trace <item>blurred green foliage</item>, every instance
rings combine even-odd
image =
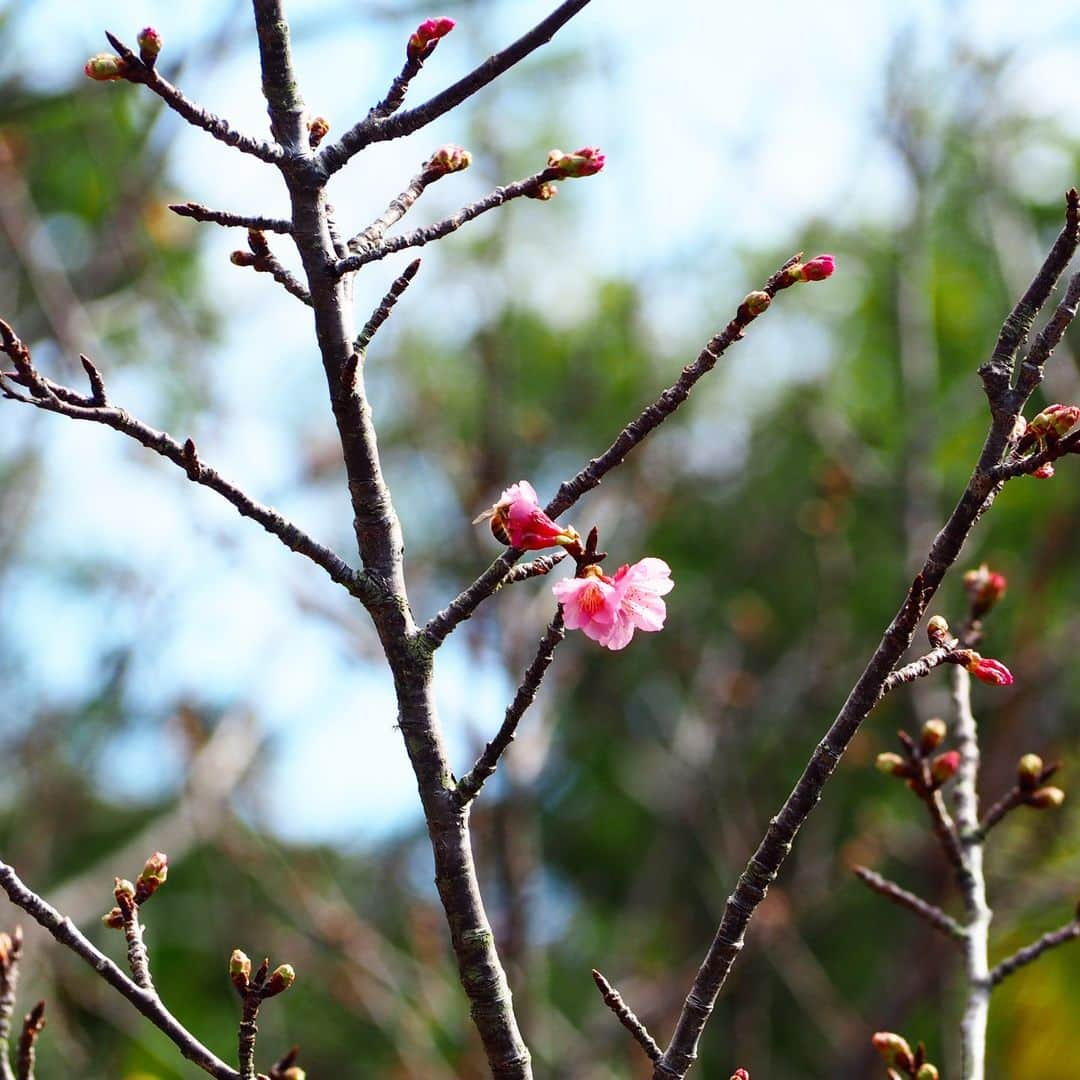
[[[948,114],[916,93],[914,72],[891,72],[885,123],[909,172],[910,208],[896,223],[812,222],[792,246],[835,251],[841,270],[832,282],[784,293],[679,415],[571,515],[582,532],[596,522],[613,564],[658,554],[674,568],[668,627],[611,656],[573,633],[560,652],[544,695],[474,814],[477,852],[492,917],[540,1077],[647,1077],[647,1063],[600,1003],[588,971],[600,967],[664,1042],[734,881],[900,600],[912,568],[964,483],[987,422],[975,369],[1062,217],[1059,191],[1032,202],[1007,164],[1034,144],[1068,155],[1080,175],[1080,151],[1059,132],[992,108],[998,67],[971,60],[951,76],[968,96],[966,109]],[[298,1041],[309,1077],[474,1078],[484,1074],[432,890],[426,836],[405,834],[373,850],[303,848],[257,832],[245,801],[290,796],[241,785],[200,821],[199,758],[237,715],[176,701],[174,755],[193,772],[176,800],[131,807],[93,789],[85,770],[124,713],[124,655],[95,693],[63,710],[27,717],[5,736],[0,853],[119,958],[121,939],[98,925],[114,875],[133,876],[131,837],[180,836],[167,884],[144,912],[156,981],[170,1008],[216,1052],[230,1057],[238,1011],[224,971],[232,947],[295,965],[297,985],[260,1016],[261,1066]],[[601,281],[574,319],[553,319],[515,286],[465,340],[450,342],[400,309],[392,356],[378,339],[370,355],[388,474],[412,513],[406,522],[417,610],[430,611],[475,575],[498,550],[468,519],[520,476],[548,494],[672,379],[741,299],[731,295],[674,340],[659,340],[646,314],[651,283]],[[738,1064],[767,1079],[876,1075],[868,1035],[885,1027],[923,1040],[949,1076],[958,1006],[957,955],[930,931],[859,887],[848,866],[866,862],[954,911],[958,900],[913,799],[870,767],[895,730],[948,711],[944,677],[892,696],[858,736],[760,913],[708,1030],[697,1074],[722,1078]],[[66,268],[81,301],[150,299],[160,325],[184,333],[169,313],[183,306],[210,328],[196,249],[162,224],[163,158],[146,154],[148,117],[136,95],[42,97],[15,83],[1,93],[6,169],[19,173],[47,229],[89,236],[85,260]],[[977,688],[988,797],[1008,786],[1017,757],[1029,749],[1076,766],[1080,489],[1067,462],[1054,482],[1015,481],[979,526],[960,569],[985,559],[1010,578],[1009,596],[989,623],[986,653],[1006,659],[1018,679],[1008,692]],[[169,1079],[195,1075],[164,1040],[65,952],[32,938],[21,1000],[49,999],[38,1075]],[[1080,821],[1069,802],[1061,813],[1018,813],[996,832],[989,852],[996,959],[1067,919],[1080,892]],[[1063,1053],[1080,1001],[1076,954],[1065,948],[1010,979],[993,1000],[992,1075],[1070,1080],[1076,1065]],[[504,590],[461,631],[475,663],[521,671],[555,606],[543,581]],[[29,340],[49,333],[50,310],[16,250],[5,254],[5,313]],[[503,264],[507,231],[485,240],[456,239],[455,289],[484,309],[468,268]],[[1053,364],[1050,398],[1080,399],[1074,346],[1063,346]],[[745,289],[755,288],[790,251],[747,252]],[[963,593],[953,574],[933,610],[959,620]],[[530,230],[546,206],[512,209],[506,229]],[[133,322],[109,321],[109,341],[136,344]],[[449,516],[430,488],[450,491],[460,512]],[[481,737],[499,718],[475,717]],[[99,252],[94,236],[124,239]],[[803,355],[829,358],[807,371]]]

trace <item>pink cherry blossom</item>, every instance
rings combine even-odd
[[[648,557],[632,565],[622,565],[613,577],[602,574],[597,567],[587,568],[585,577],[559,581],[553,588],[556,597],[563,605],[566,624],[569,629],[582,629],[586,635],[608,649],[619,650],[628,645],[636,630],[652,632],[662,629],[666,616],[666,606],[661,597],[673,588],[670,567],[661,559]]]
[[[564,624],[570,629],[581,629],[588,637],[603,644],[612,630],[618,610],[619,593],[612,578],[602,573],[598,567],[588,567],[584,576],[566,579],[556,582],[553,586],[554,595],[563,608]]]
[[[549,547],[562,546],[579,541],[580,537],[572,526],[561,526],[552,520],[541,508],[534,488],[528,481],[522,480],[503,491],[497,503],[474,520],[475,524],[490,517],[492,532],[500,541],[510,546],[525,550],[538,550]]]

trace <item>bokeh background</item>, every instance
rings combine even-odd
[[[455,113],[406,141],[373,148],[333,181],[341,228],[354,233],[381,210],[436,145],[455,140],[474,152],[473,168],[432,188],[405,224],[423,224],[542,164],[548,148],[596,143],[608,153],[607,170],[545,204],[522,200],[425,251],[422,274],[370,351],[369,379],[388,475],[405,525],[414,608],[426,618],[493,558],[493,539],[468,523],[508,483],[527,476],[545,497],[665,385],[777,264],[796,250],[836,252],[835,278],[784,294],[677,416],[571,516],[582,531],[596,522],[615,563],[658,554],[675,572],[667,629],[611,656],[573,634],[473,821],[490,912],[539,1075],[610,1080],[649,1075],[643,1057],[603,1006],[588,974],[599,966],[664,1042],[737,874],[862,665],[974,460],[987,419],[975,370],[1060,224],[1063,191],[1080,178],[1080,120],[1074,94],[1080,15],[1057,1],[717,5],[683,0],[662,9],[596,0],[552,44]],[[310,1077],[480,1078],[484,1072],[432,886],[430,856],[385,674],[363,612],[310,567],[167,464],[109,431],[6,405],[0,413],[0,855],[119,959],[122,941],[99,926],[115,875],[133,876],[152,849],[170,852],[170,883],[144,912],[158,986],[174,1011],[220,1054],[231,1057],[237,1016],[224,967],[234,946],[296,965],[297,986],[261,1015],[261,1068],[297,1041]],[[137,87],[90,84],[80,72],[107,27],[130,41],[149,22],[166,38],[162,68],[193,97],[252,132],[267,128],[247,4],[24,0],[0,6],[0,308],[51,376],[76,379],[80,350],[104,369],[113,399],[177,436],[193,435],[205,460],[348,555],[352,522],[307,312],[268,281],[227,262],[244,235],[171,217],[174,200],[279,216],[287,209],[276,173],[190,130]],[[725,1078],[737,1064],[766,1079],[878,1076],[868,1036],[882,1027],[924,1039],[947,1077],[956,1070],[957,955],[928,929],[861,888],[848,868],[865,862],[955,910],[951,880],[911,796],[871,768],[896,729],[948,711],[945,679],[893,695],[860,733],[760,913],[706,1035],[699,1074]],[[975,688],[986,748],[985,796],[997,797],[1023,751],[1064,759],[1067,789],[1077,760],[1080,484],[1067,461],[1052,482],[1015,481],[976,530],[960,569],[987,560],[1011,581],[984,648],[1015,671],[1012,689]],[[459,22],[412,88],[418,102],[543,17],[544,0],[296,2],[289,6],[305,98],[339,133],[382,94],[420,17],[449,13]],[[180,1078],[197,1075],[162,1037],[67,952],[31,932],[19,1008],[49,1000],[38,1077]],[[535,581],[501,593],[438,654],[439,701],[459,773],[484,744],[554,607],[547,584]],[[1018,813],[996,831],[989,853],[995,960],[1068,918],[1080,893],[1080,819],[1071,800],[1058,813]],[[1073,1078],[1080,953],[1073,945],[1012,977],[993,998],[991,1076]],[[1045,400],[1080,400],[1075,336],[1050,365]],[[356,283],[363,318],[411,255],[368,267]],[[963,592],[954,573],[934,610],[959,619]]]

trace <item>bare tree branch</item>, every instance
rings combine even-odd
[[[873,891],[915,914],[934,928],[952,939],[962,941],[965,936],[964,928],[940,908],[926,901],[872,870],[862,866],[854,866],[852,869],[857,878]]]
[[[357,354],[364,354],[374,336],[389,317],[394,307],[416,275],[421,265],[421,260],[416,258],[393,283],[357,337],[354,348]]]
[[[193,219],[202,222],[213,223],[226,227],[240,227],[261,231],[289,235],[292,231],[292,225],[288,220],[238,214],[231,212],[215,210],[198,203],[190,201],[182,204],[170,204],[168,208],[179,216]]]
[[[1075,919],[1057,930],[1046,933],[1035,942],[1021,949],[994,967],[989,974],[990,986],[996,986],[1006,978],[1028,964],[1032,962],[1051,949],[1067,943],[1080,937],[1080,919]]]
[[[588,4],[590,0],[566,0],[553,13],[505,49],[491,56],[469,74],[420,106],[391,116],[369,115],[344,134],[340,140],[324,148],[319,155],[319,159],[328,176],[344,166],[353,156],[372,143],[399,138],[417,131],[464,101],[551,39],[557,31]]]
[[[645,1026],[625,1002],[621,995],[598,970],[592,969],[592,976],[605,1004],[639,1044],[651,1061],[658,1061],[663,1051],[648,1032]]]
[[[514,738],[518,724],[538,693],[542,681],[553,659],[556,648],[565,636],[562,609],[560,605],[540,642],[536,655],[524,674],[511,703],[507,708],[503,722],[494,738],[487,746],[474,765],[457,784],[455,795],[459,804],[464,807],[477,795],[485,782],[496,770],[498,762]]]
[[[110,959],[102,953],[67,919],[24,885],[10,866],[0,861],[0,886],[12,902],[30,915],[60,943],[68,948],[90,965],[104,980],[128,1000],[178,1047],[183,1056],[219,1080],[239,1080],[239,1074],[199,1042],[168,1010],[155,992],[141,988]]]

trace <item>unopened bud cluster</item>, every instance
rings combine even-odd
[[[1060,766],[1057,762],[1046,765],[1040,755],[1029,753],[1020,757],[1017,768],[1017,787],[1025,804],[1036,809],[1049,809],[1061,807],[1065,799],[1065,792],[1059,787],[1045,784],[1058,770]]]
[[[113,929],[122,929],[127,919],[134,918],[140,905],[146,902],[167,881],[168,867],[168,856],[162,852],[155,852],[146,861],[142,870],[134,882],[119,877],[115,879],[114,894],[116,905],[102,917],[103,925]]]
[[[958,771],[961,761],[960,752],[951,749],[931,757],[947,736],[947,725],[939,718],[932,718],[924,724],[917,742],[903,730],[898,734],[904,753],[884,752],[878,755],[875,762],[876,768],[884,774],[905,780],[910,788],[921,797],[926,797],[948,782]]]
[[[925,1046],[920,1042],[913,1052],[906,1039],[896,1033],[888,1032],[877,1032],[870,1041],[885,1063],[889,1080],[939,1080],[939,1070],[926,1060]]]
[[[556,171],[559,178],[578,178],[594,175],[602,170],[606,160],[605,156],[598,148],[586,146],[569,154],[557,149],[551,150],[548,156],[547,168]]]
[[[976,569],[969,570],[964,574],[963,581],[968,594],[972,617],[980,618],[992,609],[1005,595],[1007,588],[1007,578],[1002,574],[990,570],[987,564],[983,563]]]
[[[408,39],[407,48],[407,58],[412,61],[425,59],[433,51],[438,41],[452,31],[455,25],[455,21],[448,17],[429,18],[422,22]]]
[[[289,989],[295,980],[295,971],[290,964],[282,964],[269,973],[269,961],[264,959],[258,970],[253,973],[251,960],[241,949],[234,949],[230,957],[228,969],[230,980],[240,996],[256,995],[261,1001],[278,995]]]
[[[437,177],[464,170],[472,164],[472,154],[458,145],[446,144],[434,152],[423,167],[425,172],[433,174]]]

